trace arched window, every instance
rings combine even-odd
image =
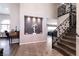
[[[9,33],[10,29],[10,20],[3,20],[2,22],[1,20],[0,28],[0,32],[4,32],[6,29]]]

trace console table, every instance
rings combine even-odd
[[[19,41],[19,31],[15,31],[17,32],[11,32],[9,33],[10,37],[10,42],[12,43],[13,38],[14,39],[18,39]],[[18,43],[19,43],[19,42],[18,41]]]

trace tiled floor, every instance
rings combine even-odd
[[[43,42],[35,43],[27,44],[19,46],[16,44],[9,45],[9,44],[8,40],[2,39],[0,39],[0,48],[4,48],[4,56],[9,56],[13,55],[18,56],[64,56],[57,51],[53,49],[52,48],[51,43],[52,45],[52,41],[51,37],[48,37],[47,42]]]
[[[46,43],[42,42],[44,43],[31,44],[24,45],[20,46],[20,47],[17,52],[16,55],[17,56],[61,56],[63,55],[58,52],[59,51],[53,50],[49,50],[49,47],[48,49],[46,45],[45,47]]]
[[[51,37],[48,37],[48,38],[47,42],[43,42],[37,43],[28,44],[20,46],[15,55],[18,56],[64,56],[61,54],[57,51],[53,49],[52,48],[51,44],[52,40],[51,42]]]

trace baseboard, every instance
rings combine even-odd
[[[28,44],[37,43],[46,42],[46,40],[44,41],[40,41],[32,42],[24,43],[20,43],[20,45]]]

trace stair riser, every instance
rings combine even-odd
[[[66,31],[75,32],[76,31],[75,27],[74,29],[70,29]]]
[[[54,46],[53,48],[65,56],[70,56],[70,55],[66,53],[66,52],[61,49]]]
[[[62,40],[59,41],[62,42],[67,45],[69,45],[75,48],[76,48],[76,41],[75,44],[73,43]]]
[[[76,37],[76,34],[65,33],[65,36],[70,36],[73,37],[71,36]]]
[[[72,40],[72,41],[76,42],[76,36],[75,38],[63,36],[62,39]]]
[[[66,46],[59,43],[58,44],[60,47],[65,49],[69,52],[74,53],[72,54],[76,55],[76,51]]]
[[[76,31],[66,31],[69,33],[76,33]]]

